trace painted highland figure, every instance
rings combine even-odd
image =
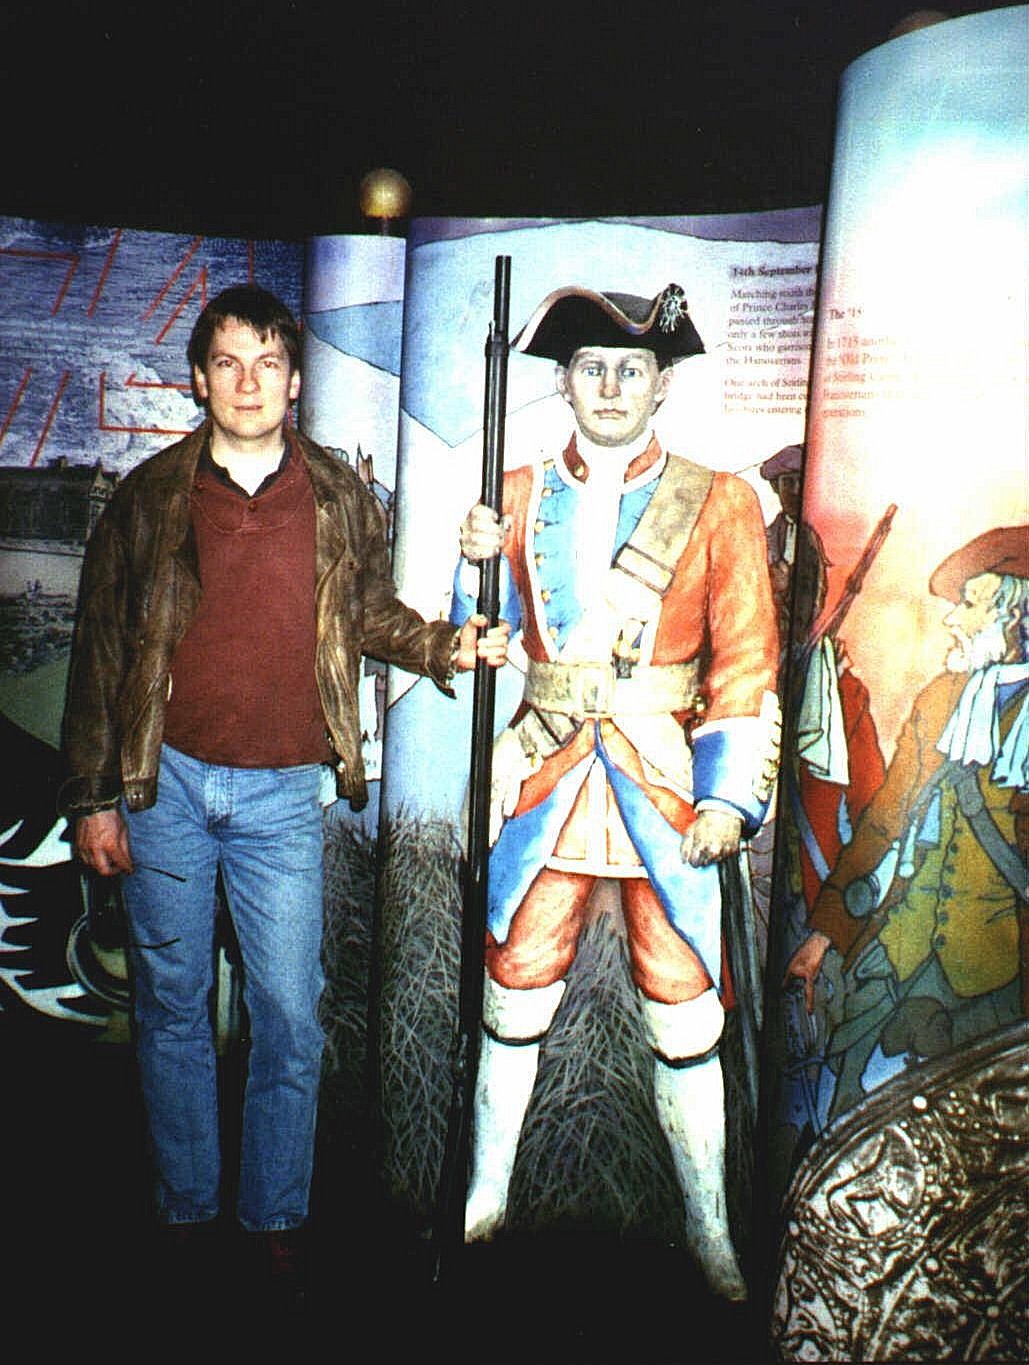
[[[828,1117],[841,1113],[907,1061],[939,1056],[1013,1022],[1026,1012],[1027,888],[1026,844],[1029,831],[1029,526],[988,530],[949,556],[933,573],[929,590],[954,604],[943,620],[956,639],[945,670],[917,694],[881,786],[868,804],[815,899],[807,925],[811,931],[788,964],[787,976],[802,984],[810,1010],[814,984],[830,947],[842,954],[846,993],[827,1048],[835,1086]]]
[[[533,1090],[540,1049],[559,1007],[592,891],[599,878],[618,878],[632,971],[654,1057],[654,1094],[685,1203],[687,1239],[714,1291],[732,1300],[747,1295],[728,1226],[724,1172],[724,1092],[719,1047],[725,1012],[735,1001],[723,956],[719,862],[737,857],[741,840],[760,827],[774,783],[778,753],[777,638],[760,507],[754,491],[736,476],[712,472],[662,448],[651,421],[670,388],[675,363],[704,351],[681,288],[671,284],[653,300],[568,286],[546,297],[513,343],[520,352],[556,363],[556,386],[574,413],[576,430],[565,449],[505,474],[502,518],[478,504],[462,525],[454,619],[478,589],[477,562],[501,551],[501,614],[522,636],[529,662],[522,702],[494,751],[486,981],[465,1240],[488,1240],[503,1224],[519,1135]]]

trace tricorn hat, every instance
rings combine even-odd
[[[933,594],[955,602],[960,601],[965,582],[984,573],[1029,578],[1029,526],[1023,526],[995,528],[981,534],[950,555],[937,567],[930,579],[930,590]]]
[[[616,292],[600,292],[580,286],[567,286],[551,292],[538,306],[512,344],[519,352],[549,359],[566,366],[577,349],[587,346],[636,347],[652,350],[661,368],[683,358],[703,353],[705,347],[689,315],[685,293],[679,285],[671,283],[652,299]]]
[[[784,447],[762,463],[759,469],[760,476],[770,481],[784,474],[800,471],[803,466],[805,449],[804,444],[792,444]]]

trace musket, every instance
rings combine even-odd
[[[453,1064],[453,1084],[433,1227],[435,1281],[441,1277],[445,1256],[463,1244],[465,1198],[482,1014],[484,957],[487,917],[491,772],[495,709],[496,671],[479,658],[474,673],[470,772],[469,777],[467,847],[463,871],[463,904],[458,1015]],[[510,283],[510,257],[498,256],[495,261],[494,313],[486,341],[486,374],[483,433],[482,503],[501,513],[506,401]],[[481,561],[477,608],[492,627],[499,621],[499,555]]]
[[[890,503],[867,540],[862,552],[847,578],[843,591],[829,616],[818,622],[800,649],[790,671],[792,704],[788,708],[791,721],[795,721],[799,713],[801,696],[806,683],[811,660],[823,639],[827,638],[835,642],[843,622],[863,586],[864,581],[888,534],[898,508],[896,504]],[[798,787],[789,764],[784,763],[782,767],[793,816],[799,833],[820,879],[824,881],[830,870],[803,808]]]
[[[808,660],[823,637],[835,640],[844,620],[856,598],[862,589],[865,577],[879,553],[891,527],[893,519],[898,509],[896,504],[891,503],[877,524],[849,576],[838,601],[832,612],[823,624],[819,623],[804,644],[802,650],[802,659]]]
[[[795,721],[799,712],[801,695],[806,682],[811,659],[824,637],[834,641],[854,601],[862,589],[864,581],[890,530],[897,508],[896,504],[890,503],[867,541],[861,554],[847,578],[843,591],[829,616],[818,623],[800,649],[798,657],[791,667],[791,704],[788,708],[791,720]],[[821,882],[825,880],[830,871],[802,804],[798,785],[790,764],[783,762],[782,769],[791,810],[798,832]]]
[[[749,1105],[751,1124],[756,1123],[758,1112],[760,1055],[759,1051],[763,998],[763,987],[757,949],[747,855],[742,849],[737,857],[726,859],[718,864],[722,910],[722,928],[737,1007],[737,1015],[745,1076],[745,1092]]]

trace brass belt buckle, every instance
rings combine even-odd
[[[576,666],[576,689],[579,715],[584,719],[605,717],[610,715],[613,690],[613,668],[606,664],[582,664]]]

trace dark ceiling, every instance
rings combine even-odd
[[[697,213],[811,204],[823,201],[832,143],[834,103],[841,71],[914,8],[892,0],[844,0],[824,4],[753,0],[594,3],[431,6],[385,0],[362,9],[322,0],[182,0],[150,7],[145,0],[46,4],[9,0],[0,21],[4,146],[0,214],[234,236],[302,238],[314,232],[360,231],[359,184],[366,170],[384,165],[399,169],[414,187],[413,213],[422,216],[572,216]],[[954,16],[991,6],[949,5]]]

